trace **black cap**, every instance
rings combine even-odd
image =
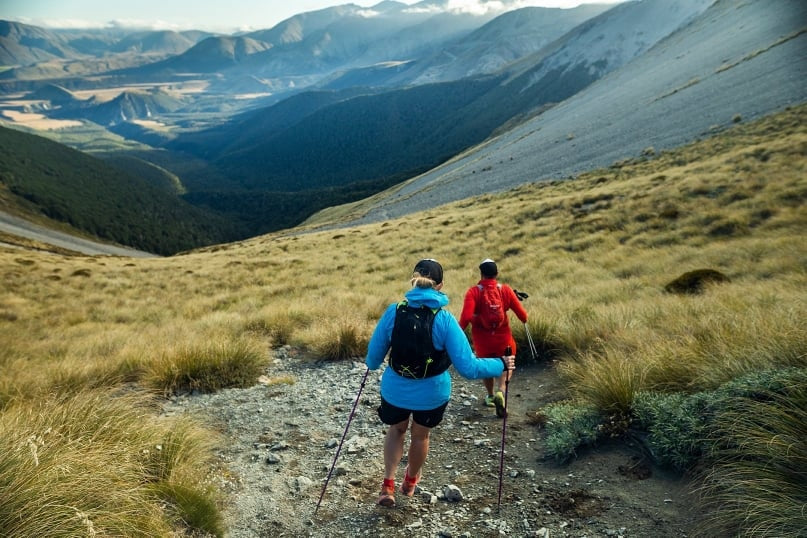
[[[483,260],[479,266],[480,271],[483,276],[490,278],[497,276],[498,272],[496,263],[491,259],[487,259]]]
[[[435,282],[435,284],[440,284],[443,280],[443,270],[441,265],[434,259],[423,259],[418,262],[414,268],[414,272],[418,273],[422,276],[429,278]]]

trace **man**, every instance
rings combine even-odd
[[[516,355],[516,347],[508,321],[507,311],[512,310],[521,322],[526,323],[528,316],[512,288],[497,282],[498,270],[496,263],[489,258],[482,261],[479,267],[481,280],[477,284],[467,290],[459,323],[464,331],[470,322],[472,342],[476,356],[488,357],[503,356],[507,347],[511,348],[511,354]],[[505,370],[498,379],[498,390],[494,393],[494,378],[483,378],[483,384],[486,390],[485,405],[491,407],[496,406],[496,415],[503,418],[506,412],[503,392],[512,372]]]

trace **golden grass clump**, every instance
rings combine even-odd
[[[630,415],[634,394],[645,388],[646,366],[639,360],[621,351],[607,348],[600,352],[590,352],[579,357],[560,363],[560,368],[577,396],[592,404],[604,413],[609,414]]]
[[[807,387],[803,385],[784,388],[782,392],[765,394],[756,399],[744,399],[731,409],[724,412],[718,423],[721,427],[714,437],[716,463],[709,472],[700,492],[705,503],[712,510],[702,532],[703,536],[728,535],[742,537],[796,538],[804,535],[807,524],[807,407]]]
[[[368,330],[370,323],[359,323],[342,320],[331,320],[317,325],[310,337],[312,350],[317,356],[330,360],[343,360],[352,358],[362,360],[366,352],[370,334]]]
[[[28,402],[10,406],[0,417],[0,527],[8,537],[39,536],[167,536],[178,526],[172,511],[184,513],[194,508],[155,494],[155,487],[193,487],[208,508],[217,506],[212,491],[198,485],[204,481],[206,472],[198,463],[208,461],[211,435],[183,419],[159,420],[140,397],[116,395],[107,391],[83,391],[71,397]],[[221,518],[212,514],[210,521],[198,529],[218,535],[223,534]]]
[[[254,384],[262,373],[266,360],[264,353],[254,341],[241,340],[207,343],[187,344],[165,350],[162,355],[146,365],[142,381],[145,385],[169,394],[184,391],[214,392],[223,388],[238,387],[246,387]]]

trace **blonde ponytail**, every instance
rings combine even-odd
[[[423,289],[427,289],[434,288],[436,285],[435,281],[430,278],[422,276],[419,272],[415,272],[410,280],[411,286]]]

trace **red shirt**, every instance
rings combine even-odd
[[[482,290],[479,286],[497,286],[498,284],[495,278],[483,278],[477,285],[469,288],[465,295],[462,312],[459,321],[460,327],[464,330],[471,323],[471,334],[474,350],[477,357],[496,357],[503,356],[505,349],[508,345],[512,348],[512,353],[516,354],[516,346],[510,329],[508,316],[505,316],[505,321],[495,329],[491,330],[483,328],[476,318],[477,314],[477,305],[480,301]],[[526,323],[528,315],[526,311],[512,289],[507,284],[502,284],[500,290],[505,311],[512,310],[521,322]]]

